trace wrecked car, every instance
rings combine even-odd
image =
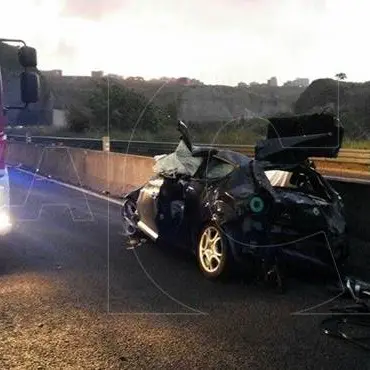
[[[348,247],[343,203],[341,197],[321,174],[317,172],[309,157],[336,157],[342,143],[343,129],[334,116],[327,114],[311,115],[269,119],[266,139],[257,143],[254,158],[229,150],[213,147],[193,146],[186,125],[179,120],[178,127],[181,134],[179,144],[173,153],[155,157],[155,175],[145,184],[125,195],[122,210],[122,218],[125,235],[131,237],[141,232],[154,241],[164,241],[167,246],[174,245],[187,248],[195,254],[201,271],[207,278],[214,279],[224,276],[236,266],[255,266],[256,262],[275,267],[279,258],[301,258],[310,262],[327,263],[344,261],[348,253]]]

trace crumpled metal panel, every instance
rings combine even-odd
[[[310,157],[329,157],[336,158],[341,147],[344,133],[343,128],[337,118],[332,114],[309,114],[294,116],[269,118],[268,132],[266,139],[258,142],[255,147],[255,159],[260,160],[266,160],[277,163],[297,163],[302,162]]]
[[[154,232],[158,233],[157,227],[155,221],[156,216],[158,211],[157,207],[157,203],[160,190],[163,183],[163,178],[153,178],[141,189],[137,203],[137,208],[139,215],[141,221]]]
[[[156,173],[166,176],[184,175],[188,175],[192,176],[196,173],[200,166],[202,162],[202,158],[193,157],[191,152],[182,139],[174,152],[165,156],[160,156],[156,158],[156,162],[153,168]]]

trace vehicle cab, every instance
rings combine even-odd
[[[8,234],[12,229],[12,221],[10,201],[10,185],[8,169],[6,163],[6,151],[7,137],[4,130],[7,126],[7,111],[16,109],[17,110],[25,109],[29,104],[38,102],[39,96],[39,77],[36,70],[37,64],[37,57],[35,49],[26,45],[24,41],[12,39],[4,39],[0,38],[0,42],[23,44],[18,50],[18,58],[19,64],[25,69],[20,75],[20,81],[21,99],[24,105],[22,106],[5,106],[5,92],[3,88],[3,83],[0,64],[0,236]]]

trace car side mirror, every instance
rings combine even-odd
[[[28,104],[32,103],[36,103],[39,99],[40,82],[38,74],[35,72],[33,72],[26,71],[21,73],[20,79],[21,89],[21,98],[23,103]]]
[[[19,49],[18,54],[18,59],[20,64],[25,68],[36,68],[37,66],[37,54],[36,49],[28,46],[24,46]]]

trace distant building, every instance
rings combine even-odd
[[[118,79],[119,80],[124,78],[120,75],[110,73],[106,75],[108,76],[107,77],[114,79]],[[141,78],[140,76],[140,79],[142,82]]]
[[[127,77],[126,80],[130,82],[130,81],[132,82],[133,81],[137,82],[138,81],[142,82],[145,81],[143,77],[139,76],[129,76],[131,77]]]
[[[309,84],[309,79],[307,78],[296,78],[296,79],[292,81],[288,81],[284,83],[284,86],[301,87],[307,87]]]
[[[104,76],[104,72],[102,71],[91,71],[91,77],[96,78],[102,78]]]
[[[62,70],[59,70],[58,69],[54,70],[42,71],[42,74],[49,77],[59,77],[63,76]]]
[[[303,87],[307,87],[309,84],[309,79],[307,78],[297,78],[295,81],[295,83],[299,86]]]
[[[277,87],[278,85],[277,79],[276,77],[272,77],[267,81],[267,85],[270,86]]]
[[[181,77],[179,78],[175,81],[179,84],[187,86],[187,85],[191,85],[191,79],[186,77]]]

